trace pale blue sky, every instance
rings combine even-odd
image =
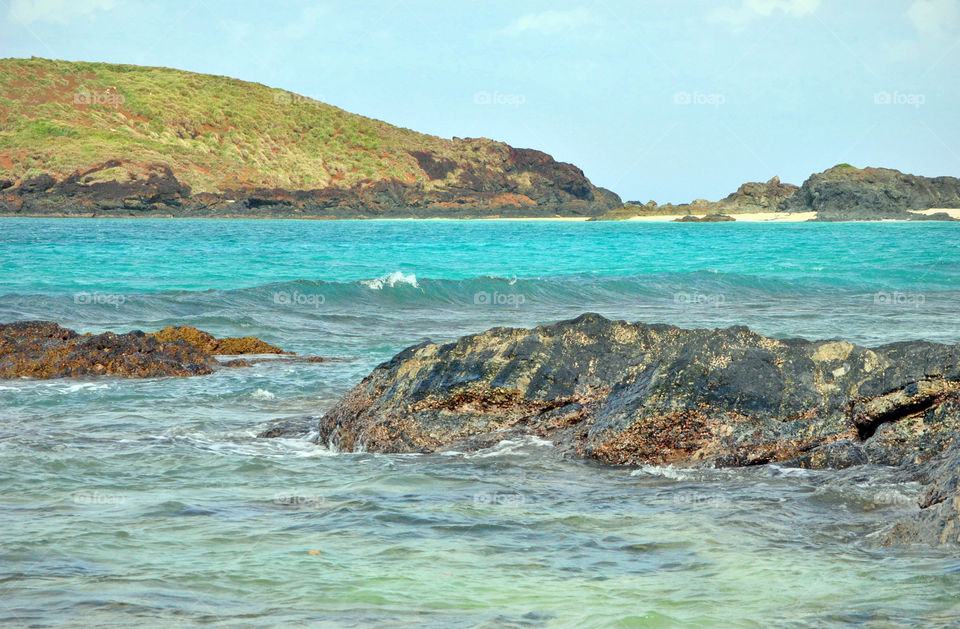
[[[808,174],[841,162],[885,166],[925,175],[960,175],[960,0],[817,0],[513,1],[455,2],[438,0],[218,2],[119,0],[0,0],[0,56],[32,56],[164,66],[231,76],[301,93],[361,114],[439,136],[483,136],[541,150],[580,166],[595,183],[612,189],[626,199],[684,202],[697,198],[720,199],[742,182],[776,176],[799,185]]]

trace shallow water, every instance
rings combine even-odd
[[[320,414],[375,365],[423,338],[442,340],[500,325],[533,325],[592,311],[619,318],[693,326],[747,325],[774,336],[839,337],[870,344],[915,338],[960,342],[960,227],[948,224],[712,225],[366,221],[0,220],[0,321],[44,317],[84,332],[192,324],[220,335],[252,334],[302,353],[341,358],[331,363],[267,363],[190,379],[0,382],[0,624],[15,626],[269,626],[585,627],[955,626],[960,616],[960,557],[925,547],[881,548],[874,541],[892,520],[916,511],[917,484],[900,482],[891,469],[863,468],[838,474],[764,467],[741,470],[684,471],[667,468],[612,468],[558,458],[553,448],[540,441],[506,442],[482,453],[396,456],[333,453],[306,440],[256,440],[255,433],[274,419]]]

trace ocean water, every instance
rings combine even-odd
[[[900,482],[892,470],[873,467],[835,473],[766,466],[739,471],[604,467],[558,457],[548,442],[504,442],[484,452],[401,455],[337,453],[303,439],[258,440],[253,436],[276,419],[321,414],[377,364],[422,339],[445,340],[498,325],[535,325],[594,311],[615,318],[701,327],[744,324],[774,337],[841,338],[871,345],[916,338],[960,343],[960,226],[943,223],[821,224],[682,224],[455,221],[113,220],[3,219],[0,223],[0,322],[43,317],[86,333],[191,324],[219,335],[253,335],[301,353],[338,359],[323,363],[270,362],[189,379],[0,381],[0,626],[598,627],[956,626],[960,621],[960,555],[939,548],[878,546],[876,540],[892,521],[917,511],[918,484]]]

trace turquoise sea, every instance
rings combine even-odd
[[[841,338],[870,345],[917,338],[960,343],[960,225],[947,223],[729,224],[587,223],[516,221],[380,221],[0,219],[0,322],[45,318],[82,332],[152,330],[171,324],[192,325],[219,335],[253,335],[299,353],[338,359],[319,364],[272,362],[189,379],[0,381],[0,626],[321,627],[953,627],[960,624],[960,556],[938,548],[877,546],[876,537],[894,520],[917,510],[918,487],[879,467],[817,473],[769,465],[740,471],[605,467],[558,457],[548,442],[504,442],[480,453],[419,456],[337,453],[303,439],[258,440],[253,436],[276,419],[321,414],[377,364],[422,339],[445,340],[498,325],[530,326],[595,311],[609,317],[703,328],[742,324],[776,337]]]

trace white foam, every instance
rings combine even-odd
[[[629,474],[632,476],[658,476],[674,480],[682,480],[691,478],[697,476],[702,470],[690,468],[679,468],[672,465],[661,466],[649,465],[643,465]]]
[[[333,456],[340,454],[323,445],[309,439],[297,438],[280,438],[262,439],[256,438],[254,432],[246,431],[239,431],[217,434],[209,434],[194,430],[187,430],[164,436],[163,439],[169,441],[171,436],[176,441],[180,441],[198,449],[220,455],[257,457],[268,458]]]
[[[58,383],[51,383],[46,386],[55,389],[57,393],[65,394],[74,393],[85,390],[101,390],[110,388],[110,385],[105,383],[84,382],[80,383],[72,383],[67,385],[63,385]]]
[[[414,273],[406,274],[400,271],[395,271],[375,279],[366,280],[362,280],[358,283],[373,290],[380,290],[386,286],[392,288],[399,284],[404,285],[408,285],[415,288],[420,288]]]
[[[473,453],[463,454],[464,458],[485,458],[517,453],[531,447],[554,447],[553,442],[534,435],[525,435],[515,439],[502,440],[492,447],[483,449]],[[451,456],[456,456],[451,450]]]
[[[262,400],[272,400],[276,398],[276,395],[268,390],[259,388],[251,393],[251,397],[255,399]]]
[[[764,468],[769,472],[771,476],[780,477],[790,477],[792,478],[817,476],[820,471],[796,467],[784,467],[774,464],[772,464]]]
[[[916,482],[888,483],[881,480],[852,484],[832,483],[824,487],[819,487],[814,491],[814,495],[823,496],[838,495],[844,498],[856,498],[869,501],[879,506],[898,506],[918,508],[918,498],[921,492],[921,485]]]

